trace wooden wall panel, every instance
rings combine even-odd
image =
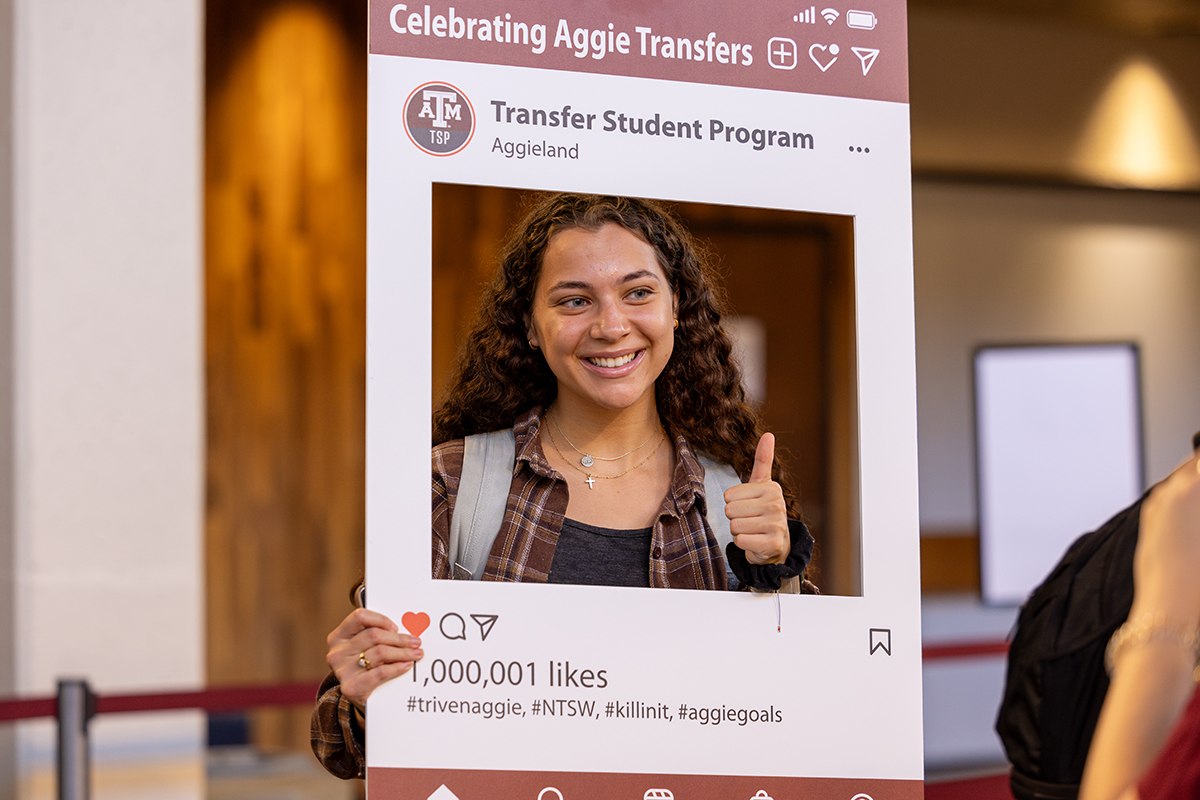
[[[206,138],[206,280],[208,675],[210,684],[321,679],[325,635],[348,609],[347,590],[361,571],[363,527],[365,199],[365,8],[351,16],[336,3],[209,3]],[[257,713],[256,740],[264,746],[308,747],[306,711]]]
[[[974,531],[961,532],[940,532],[935,535],[924,535],[921,539],[921,587],[923,595],[946,594],[968,594],[977,595],[981,592],[979,539]]]
[[[434,187],[432,240],[436,263],[433,276],[432,382],[434,407],[441,402],[444,388],[450,379],[458,350],[474,318],[482,289],[494,276],[498,268],[501,246],[523,211],[528,195],[510,190],[465,185],[439,184]]]

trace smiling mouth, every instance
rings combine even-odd
[[[605,357],[590,357],[585,359],[590,363],[596,366],[606,368],[615,368],[620,367],[633,361],[641,351],[631,353],[618,357],[609,358]]]

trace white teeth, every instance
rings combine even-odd
[[[630,362],[636,357],[637,353],[633,353],[615,358],[588,358],[587,360],[594,365],[607,368],[612,368],[619,367]]]

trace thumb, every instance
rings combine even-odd
[[[749,483],[768,482],[772,479],[772,469],[774,458],[775,436],[768,432],[763,434],[758,443],[756,449],[754,463],[749,479]]]

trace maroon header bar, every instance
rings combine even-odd
[[[643,3],[632,0],[602,0],[579,5],[552,0],[442,0],[370,1],[369,52],[376,54],[538,68],[776,90],[908,103],[907,24],[905,0],[840,0],[812,3],[765,0],[704,6],[689,2]]]

